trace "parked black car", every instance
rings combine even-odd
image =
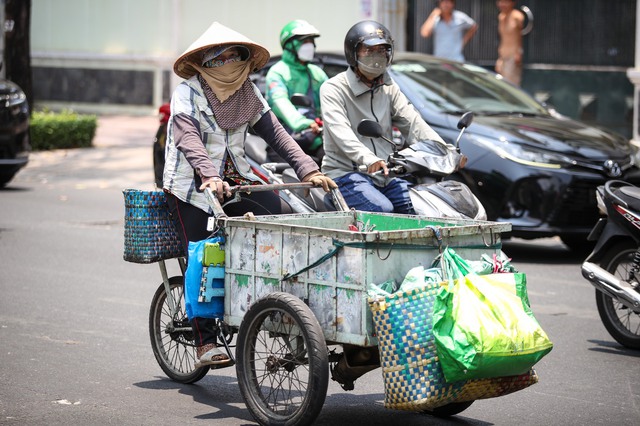
[[[0,79],[0,187],[4,187],[15,175],[21,168],[27,165],[31,148],[29,134],[29,109],[25,95],[19,86],[8,80]]]
[[[599,217],[595,195],[596,187],[613,178],[640,184],[640,156],[637,148],[621,135],[564,117],[551,108],[541,104],[524,91],[504,81],[501,76],[475,65],[449,61],[423,54],[400,52],[395,54],[390,74],[423,117],[446,142],[454,143],[458,134],[457,121],[466,110],[474,112],[474,121],[460,140],[461,151],[469,158],[466,167],[448,178],[460,181],[468,185],[485,207],[489,220],[512,222],[512,236],[528,239],[557,236],[571,249],[588,250],[586,237]],[[316,59],[330,77],[346,69],[347,64],[342,53],[318,53]],[[280,58],[276,55],[252,80],[264,91],[264,77],[270,66]]]

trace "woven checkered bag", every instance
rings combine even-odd
[[[379,344],[382,371],[385,387],[385,407],[402,410],[421,411],[432,409],[452,403],[500,396],[523,389],[537,382],[538,378],[533,370],[523,375],[447,383],[438,361],[432,330],[432,318],[433,304],[440,289],[439,284],[433,283],[423,287],[369,300]]]
[[[123,191],[125,204],[124,237],[124,260],[136,263],[149,263],[184,256],[184,251],[171,220],[164,192],[160,191],[144,191],[133,189],[127,189]]]

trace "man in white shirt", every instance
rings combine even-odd
[[[435,8],[427,19],[423,24],[420,32],[423,37],[427,38],[434,35],[434,56],[440,57],[461,62],[465,61],[463,51],[464,47],[471,39],[475,34],[478,28],[477,23],[470,17],[464,13],[455,9],[455,0],[439,0],[439,7]]]

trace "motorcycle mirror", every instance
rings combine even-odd
[[[473,120],[473,116],[474,118],[473,112],[469,111],[465,113],[464,113],[460,119],[457,125],[457,127],[460,131],[460,132],[456,140],[455,146],[457,151],[460,152],[459,146],[459,142],[461,137],[465,130],[471,123]]]
[[[473,112],[471,111],[467,111],[469,112],[464,113],[460,119],[457,125],[457,129],[461,130],[468,127],[472,123],[474,116]]]
[[[360,135],[367,137],[378,138],[382,137],[382,129],[379,123],[372,120],[364,119],[357,125],[357,130]]]
[[[297,107],[312,107],[313,105],[312,99],[308,96],[303,94],[296,93],[291,96],[290,100],[293,105]]]
[[[397,145],[393,141],[382,135],[382,129],[381,125],[377,122],[372,120],[364,119],[360,121],[357,127],[357,132],[361,135],[367,137],[376,138],[380,138],[391,144],[393,146],[394,154],[397,153]]]

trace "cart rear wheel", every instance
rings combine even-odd
[[[174,316],[172,317],[168,298],[163,283],[159,286],[152,300],[149,318],[149,329],[152,349],[157,362],[168,377],[177,382],[184,383],[193,383],[203,378],[209,372],[209,367],[195,368],[196,351],[193,333],[185,312],[183,276],[176,276],[169,278],[171,297],[178,307]]]
[[[258,422],[263,425],[306,425],[312,423],[318,415],[325,401],[329,376],[327,347],[321,327],[311,310],[298,298],[288,293],[272,293],[253,304],[247,312],[241,324],[237,339],[236,358],[236,369],[240,389],[247,407]]]
[[[437,417],[443,418],[444,417],[449,417],[460,413],[468,408],[472,405],[474,401],[466,401],[464,402],[456,402],[452,403],[436,408],[432,410],[425,410],[424,413]]]

